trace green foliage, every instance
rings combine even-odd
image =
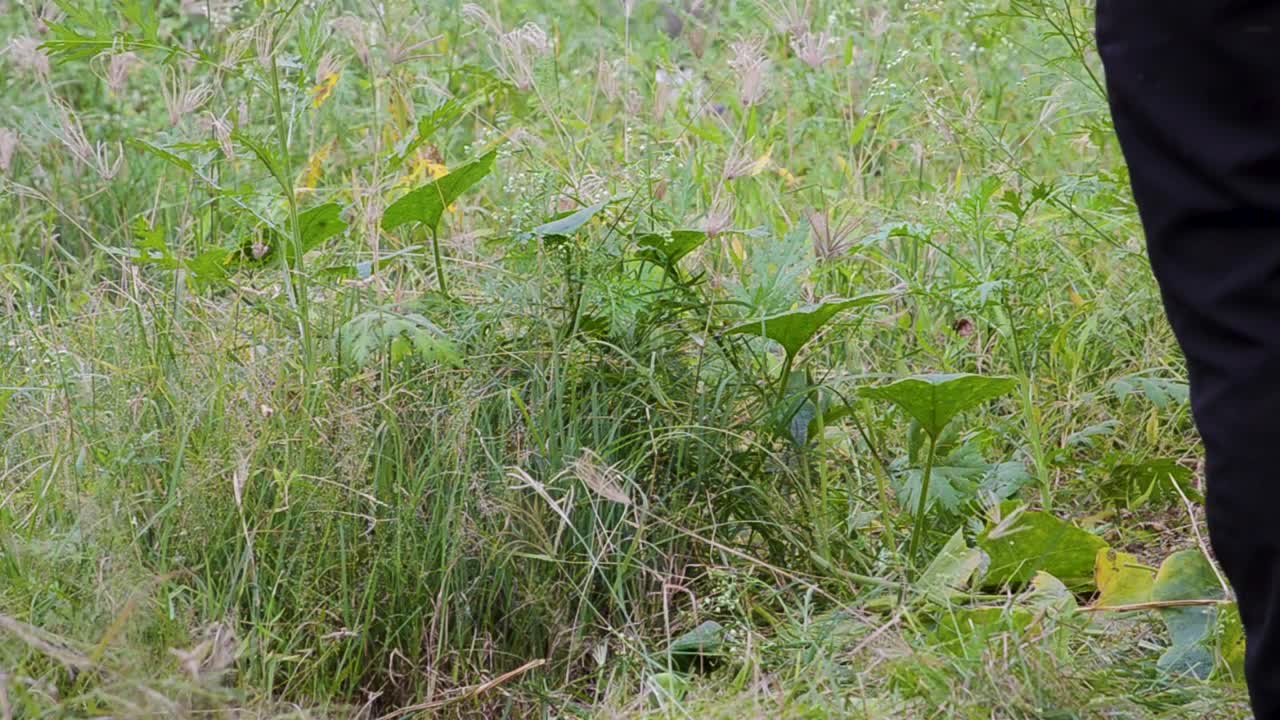
[[[893,403],[912,417],[930,437],[937,439],[944,429],[959,413],[992,399],[1008,394],[1016,387],[1017,380],[1006,377],[990,377],[967,374],[934,374],[901,379],[885,386],[863,389],[862,394]]]
[[[399,312],[385,308],[378,308],[353,317],[338,330],[335,340],[339,359],[356,367],[364,367],[386,350],[389,354],[390,360],[394,363],[413,357],[431,364],[459,364],[462,357],[454,344],[441,329],[421,314],[414,312]]]
[[[1171,640],[1169,648],[1160,658],[1157,667],[1166,674],[1206,679],[1211,675],[1216,665],[1215,654],[1219,607],[1214,604],[1196,607],[1173,607],[1160,609],[1159,614],[1165,624]],[[1160,567],[1151,590],[1151,599],[1158,602],[1186,600],[1215,600],[1223,598],[1223,590],[1210,563],[1199,550],[1191,549],[1178,552],[1168,557]]]
[[[386,208],[381,220],[381,229],[389,231],[411,222],[417,222],[434,231],[438,225],[445,210],[464,193],[485,178],[492,171],[498,151],[490,151],[478,159],[461,166],[439,179],[410,191]]]
[[[1048,513],[1028,510],[1011,501],[1001,505],[999,514],[992,518],[976,544],[990,557],[990,566],[983,580],[984,584],[991,587],[1010,586],[1018,587],[1030,582],[1038,572],[1045,572],[1059,579],[1075,592],[1093,589],[1095,580],[1094,571],[1099,551],[1107,548],[1104,540]]]
[[[739,323],[724,330],[724,334],[750,334],[768,338],[781,345],[789,358],[794,358],[808,341],[840,312],[877,303],[888,296],[884,293],[868,293],[855,298],[828,300],[793,310]]]

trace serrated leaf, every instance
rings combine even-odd
[[[1029,582],[1040,570],[1061,579],[1072,590],[1083,591],[1094,588],[1094,571],[1098,552],[1108,546],[1101,538],[1045,512],[1023,510],[1013,501],[1001,505],[999,521],[991,520],[976,544],[990,556],[990,566],[984,580],[986,586],[1017,586]]]
[[[892,402],[913,417],[930,436],[936,438],[957,414],[989,400],[1009,393],[1017,386],[1017,380],[1010,377],[967,374],[933,374],[905,378],[885,386],[869,388],[860,391],[866,396]]]
[[[988,463],[974,444],[967,444],[954,449],[946,456],[936,460],[932,470],[929,503],[936,502],[950,512],[957,512],[967,503],[983,495],[1000,500],[1007,500],[1033,479],[1021,462]],[[920,467],[911,467],[903,473],[903,482],[899,499],[908,508],[917,508],[924,473]]]
[[[235,130],[232,134],[232,139],[237,143],[249,149],[267,169],[280,186],[283,192],[287,195],[293,192],[292,185],[274,154],[266,147],[246,132]]]
[[[432,182],[415,189],[399,199],[385,210],[381,223],[382,229],[389,231],[410,222],[419,222],[433,230],[437,227],[445,209],[465,192],[485,178],[492,171],[497,151],[491,151],[477,160],[462,166],[450,173]]]
[[[147,141],[136,138],[129,138],[126,142],[130,146],[153,155],[189,173],[194,173],[194,166],[188,161],[164,148],[153,144]]]
[[[741,323],[725,330],[723,334],[750,334],[768,338],[780,344],[789,356],[794,357],[811,338],[838,313],[852,308],[871,304],[886,297],[888,293],[877,292],[865,294],[854,298],[831,300]]]
[[[1162,458],[1138,463],[1116,465],[1109,478],[1099,489],[1100,495],[1109,501],[1121,504],[1128,509],[1136,509],[1147,504],[1179,500],[1182,495],[1196,502],[1203,503],[1203,497],[1192,485],[1193,471],[1172,459]]]
[[[1189,399],[1189,386],[1184,382],[1167,378],[1153,377],[1141,375],[1132,375],[1112,381],[1110,387],[1117,397],[1125,398],[1134,395],[1141,395],[1163,410],[1171,404],[1186,404]]]
[[[354,317],[340,328],[335,339],[339,356],[342,362],[357,367],[367,366],[381,352],[387,350],[402,357],[410,353],[423,361],[437,364],[456,365],[460,362],[460,355],[451,339],[437,326],[419,313],[401,313],[380,307]]]

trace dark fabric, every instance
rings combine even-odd
[[[1280,0],[1098,0],[1097,35],[1117,135],[1129,167],[1132,186],[1147,237],[1149,255],[1170,323],[1187,358],[1193,416],[1205,444],[1208,521],[1212,546],[1237,595],[1247,637],[1247,678],[1257,720],[1280,720]]]

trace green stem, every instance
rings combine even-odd
[[[429,229],[431,234],[433,254],[439,287],[442,294],[446,299],[452,299],[448,289],[445,270],[439,245],[437,230],[433,227]]]
[[[290,241],[293,247],[293,267],[282,257],[286,287],[293,292],[298,313],[304,360],[304,375],[309,381],[314,365],[314,359],[310,326],[308,292],[305,280],[303,260],[303,246],[298,218],[298,209],[294,189],[285,185],[284,190],[289,212],[291,226]],[[271,56],[271,76],[276,135],[281,161],[284,166],[284,178],[292,184],[293,170],[288,144],[287,126],[284,121],[278,68],[274,47]]]
[[[921,539],[924,533],[924,522],[926,513],[936,445],[936,438],[930,435],[928,453],[922,479],[920,497],[916,511],[908,551],[908,556],[911,561],[915,560]]]

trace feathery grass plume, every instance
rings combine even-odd
[[[104,82],[112,96],[119,96],[122,92],[130,74],[143,63],[135,53],[126,51],[122,52],[117,49],[100,54],[94,58],[93,64],[100,77]]]
[[[815,257],[827,263],[847,254],[853,245],[850,237],[859,225],[851,221],[843,222],[833,227],[829,211],[821,212],[815,209],[810,209],[805,212],[805,216],[810,226]]]
[[[869,34],[872,39],[878,39],[886,34],[890,26],[890,18],[888,10],[881,10],[872,17],[869,29]]]
[[[48,79],[51,69],[50,62],[47,55],[40,47],[40,40],[27,36],[22,36],[11,39],[6,52],[18,68],[24,71],[33,73],[42,80]]]
[[[275,46],[274,32],[269,22],[263,20],[257,25],[254,32],[254,41],[257,59],[260,66],[264,70],[269,71],[272,66],[272,56]]]
[[[626,506],[630,506],[632,502],[626,490],[627,479],[620,470],[604,461],[592,449],[584,448],[579,455],[566,470],[593,492],[606,500]]]
[[[796,56],[814,70],[819,69],[836,58],[836,39],[824,31],[816,33],[806,30],[798,35],[793,35],[790,42],[791,47]]]
[[[537,59],[548,54],[551,49],[551,42],[545,31],[535,23],[529,22],[508,32],[487,12],[477,4],[469,3],[463,6],[463,17],[489,31],[496,41],[489,53],[501,73],[522,91],[531,90],[534,82],[534,65]]]
[[[115,160],[111,159],[110,146],[105,142],[90,143],[78,118],[70,107],[61,101],[55,101],[59,109],[60,131],[59,138],[68,149],[72,156],[106,181],[112,180],[123,166],[124,152],[121,144],[117,143]]]
[[[808,31],[812,10],[812,0],[804,0],[802,4],[799,0],[776,0],[772,3],[765,4],[763,8],[777,32],[796,36]]]
[[[611,62],[601,59],[597,66],[597,86],[606,99],[612,102],[616,101],[621,93],[621,83],[619,77],[617,62]]]
[[[669,71],[659,67],[655,72],[654,117],[659,120],[664,117],[679,96],[683,88],[691,82],[693,77],[691,69],[676,68]]]
[[[59,22],[64,18],[65,14],[61,8],[52,0],[47,0],[40,4],[40,8],[35,17],[34,22],[36,30],[41,34],[48,34],[50,24]]]
[[[16,131],[9,128],[0,128],[0,173],[9,174],[19,141],[20,137]]]
[[[315,75],[315,84],[310,90],[312,97],[312,107],[318,109],[329,99],[341,76],[342,66],[340,62],[332,52],[327,52],[318,60]]]
[[[419,52],[423,49],[441,40],[444,35],[437,35],[421,40],[412,40],[407,36],[391,43],[387,50],[387,60],[389,65],[393,67],[414,60],[431,57],[432,53]]]
[[[161,84],[161,90],[171,127],[176,127],[183,118],[196,112],[211,98],[214,92],[213,87],[203,84],[192,89],[190,76],[186,74],[181,74],[174,68],[169,68],[166,81]]]
[[[226,159],[230,161],[235,159],[234,146],[232,142],[232,128],[230,122],[226,119],[230,112],[229,109],[221,118],[211,112],[208,114],[207,125],[217,141]]]
[[[352,15],[345,15],[332,21],[331,27],[348,41],[360,62],[369,70],[371,59],[371,50],[366,25],[362,19]]]
[[[729,181],[744,177],[753,177],[759,175],[771,163],[771,150],[757,158],[753,157],[750,147],[739,144],[735,144],[731,149],[724,165],[722,175],[725,180]]]
[[[255,41],[255,31],[251,28],[244,28],[231,33],[222,48],[220,67],[227,69],[233,69],[241,62],[249,48]]]
[[[757,105],[767,93],[768,76],[771,63],[764,50],[765,42],[763,38],[748,38],[731,43],[733,56],[728,63],[737,75],[740,102],[745,108]]]
[[[723,195],[717,192],[717,196],[708,210],[701,225],[702,230],[706,233],[709,239],[713,239],[732,228],[735,205],[732,195]]]
[[[181,0],[180,5],[181,11],[186,15],[194,17],[204,17],[214,26],[226,26],[232,21],[237,4],[237,0]]]

